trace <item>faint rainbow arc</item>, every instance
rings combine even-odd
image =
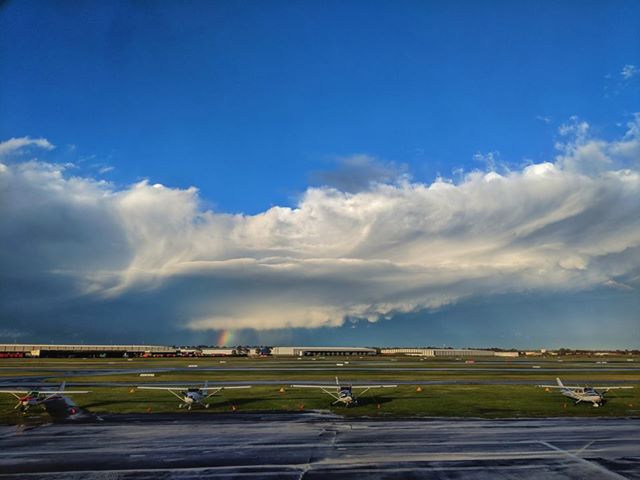
[[[220,346],[229,346],[230,344],[233,340],[234,336],[234,332],[231,330],[223,330],[220,334],[218,338],[217,345]]]

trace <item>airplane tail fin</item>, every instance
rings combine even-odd
[[[61,392],[65,390],[66,382],[67,381],[63,381],[61,384],[60,389],[59,389]]]
[[[558,386],[564,388],[564,386],[561,380],[559,379],[561,378],[556,378],[556,379]]]

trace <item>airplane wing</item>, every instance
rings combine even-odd
[[[150,390],[162,390],[167,391],[180,390],[186,388],[190,388],[186,386],[164,387],[150,386],[138,386],[135,388],[139,389]]]
[[[354,385],[353,384],[352,389],[362,389],[381,388],[396,388],[399,386],[397,385],[382,384],[380,385]]]
[[[321,385],[295,384],[290,386],[293,388],[312,388],[319,389],[337,400],[340,400],[339,394],[335,393],[337,385]],[[359,385],[357,386],[351,386],[352,389],[358,389],[362,390],[357,393],[360,395],[366,393],[369,389],[374,388],[388,388],[397,387],[397,385]]]
[[[193,385],[180,385],[169,387],[147,386],[137,386],[136,389],[147,390],[160,390],[167,391],[176,397],[182,399],[181,395],[177,392],[182,392],[186,388],[198,388],[202,390],[204,395],[208,398],[216,394],[222,390],[231,389],[242,389],[251,388],[252,386],[248,385],[210,386],[205,383],[206,385],[194,387]]]
[[[635,387],[631,386],[594,386],[596,387],[591,387],[594,388],[596,390],[604,390],[623,389],[632,389]]]
[[[310,388],[329,389],[336,389],[336,385],[314,385],[303,384],[299,385],[290,385],[291,388]]]
[[[354,389],[361,389],[382,388],[397,388],[399,385],[390,385],[386,384],[382,385],[352,385],[351,388]],[[336,389],[336,385],[318,385],[299,384],[289,386],[295,388],[310,388],[331,389]]]
[[[91,392],[89,391],[79,391],[43,390],[32,389],[30,390],[0,390],[0,393],[15,394],[24,394],[35,393],[41,395],[64,394],[62,395],[73,394],[86,394]]]
[[[208,387],[188,385],[179,385],[170,387],[148,386],[137,386],[136,389],[153,390],[162,390],[169,391],[182,390],[186,388],[200,388],[204,390],[204,388],[221,390],[222,389],[241,389],[252,388],[252,385],[238,385],[240,386],[232,385],[228,386],[214,385],[209,385]]]
[[[537,385],[537,387],[552,389],[566,389],[570,390],[579,389],[585,387],[577,386],[569,386],[565,385],[561,386],[555,385]],[[595,386],[590,388],[597,390],[601,390],[622,389],[633,389],[633,386]]]
[[[70,391],[64,390],[65,391],[57,390],[52,390],[54,391],[49,390],[45,391],[39,390],[32,390],[36,393],[42,395],[46,395],[59,394],[63,395],[74,394],[86,394],[91,392],[89,391],[74,391],[68,390]]]

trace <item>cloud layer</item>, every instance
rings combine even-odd
[[[29,137],[15,137],[0,143],[0,157],[9,155],[24,149],[27,147],[35,147],[47,150],[51,150],[55,148],[49,141],[43,138],[33,139]]]
[[[203,209],[196,188],[177,189],[144,181],[124,188],[85,176],[74,176],[72,167],[34,160],[20,161],[15,157],[27,147],[54,148],[47,140],[13,139],[0,145],[0,281],[5,287],[0,294],[0,315],[4,318],[38,318],[44,324],[54,311],[86,311],[73,321],[91,321],[91,308],[111,309],[132,324],[142,308],[159,323],[190,330],[308,328],[342,325],[349,317],[374,321],[401,313],[437,308],[469,297],[522,292],[579,292],[602,286],[636,292],[640,283],[640,125],[637,117],[623,137],[613,142],[590,138],[588,124],[576,120],[561,127],[558,158],[508,171],[473,171],[457,183],[441,178],[430,184],[412,182],[402,171],[394,179],[390,168],[347,191],[327,186],[307,189],[295,208],[274,207],[256,215],[232,215]],[[381,164],[360,156],[356,166]],[[135,308],[130,306],[130,298],[138,298]]]

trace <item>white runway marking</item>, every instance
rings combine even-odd
[[[549,448],[561,453],[581,464],[586,466],[591,469],[597,470],[599,474],[604,475],[604,478],[609,478],[619,480],[629,480],[623,476],[609,470],[595,463],[589,461],[566,450],[561,449],[547,442],[543,441],[539,443],[541,443]]]

